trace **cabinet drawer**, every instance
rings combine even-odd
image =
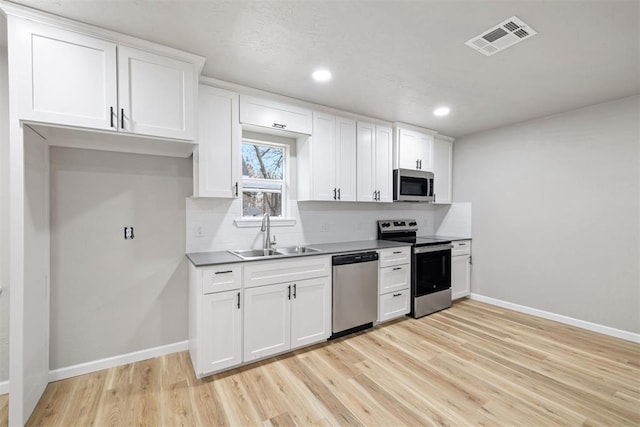
[[[312,114],[311,110],[306,109],[269,100],[240,95],[240,123],[276,129],[303,134],[311,135],[312,131]]]
[[[388,293],[380,296],[379,298],[378,317],[378,321],[381,322],[406,315],[410,310],[410,291],[408,289],[401,291]]]
[[[452,256],[465,255],[469,255],[471,252],[471,240],[462,240],[458,241],[453,241],[452,244],[453,245],[452,252]]]
[[[403,265],[381,268],[379,270],[379,276],[378,280],[379,284],[379,293],[380,295],[395,291],[407,289],[410,287],[410,279],[411,271],[410,264],[403,264]]]
[[[244,287],[247,288],[272,284],[329,276],[331,272],[331,258],[328,256],[311,256],[302,258],[273,261],[259,261],[245,264],[244,273]]]
[[[237,289],[241,287],[241,265],[221,265],[214,268],[208,268],[203,270],[203,294],[207,294]]]
[[[379,266],[380,268],[406,264],[410,263],[411,249],[408,245],[407,247],[393,248],[381,250],[379,252]]]

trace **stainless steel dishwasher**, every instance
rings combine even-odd
[[[356,331],[372,327],[377,318],[378,286],[378,252],[366,252],[332,256],[333,272],[332,325],[332,339],[340,337]]]

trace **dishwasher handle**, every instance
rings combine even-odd
[[[377,261],[379,257],[377,252],[373,251],[372,252],[356,253],[347,254],[343,255],[337,255],[332,257],[332,265],[343,265],[360,263],[364,262],[368,262]]]

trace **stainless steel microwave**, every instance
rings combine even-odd
[[[434,202],[434,174],[430,172],[405,169],[395,169],[393,172],[393,201],[416,202]]]

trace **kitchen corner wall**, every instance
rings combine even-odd
[[[640,97],[635,96],[457,139],[454,145],[454,199],[473,202],[473,265],[472,290],[476,294],[633,333],[640,333]]]
[[[50,366],[52,370],[186,340],[188,336],[187,290],[188,276],[184,248],[185,198],[192,193],[192,159],[153,156],[51,147],[50,155],[51,251],[51,325]],[[124,240],[124,226],[133,226],[135,239]]]

